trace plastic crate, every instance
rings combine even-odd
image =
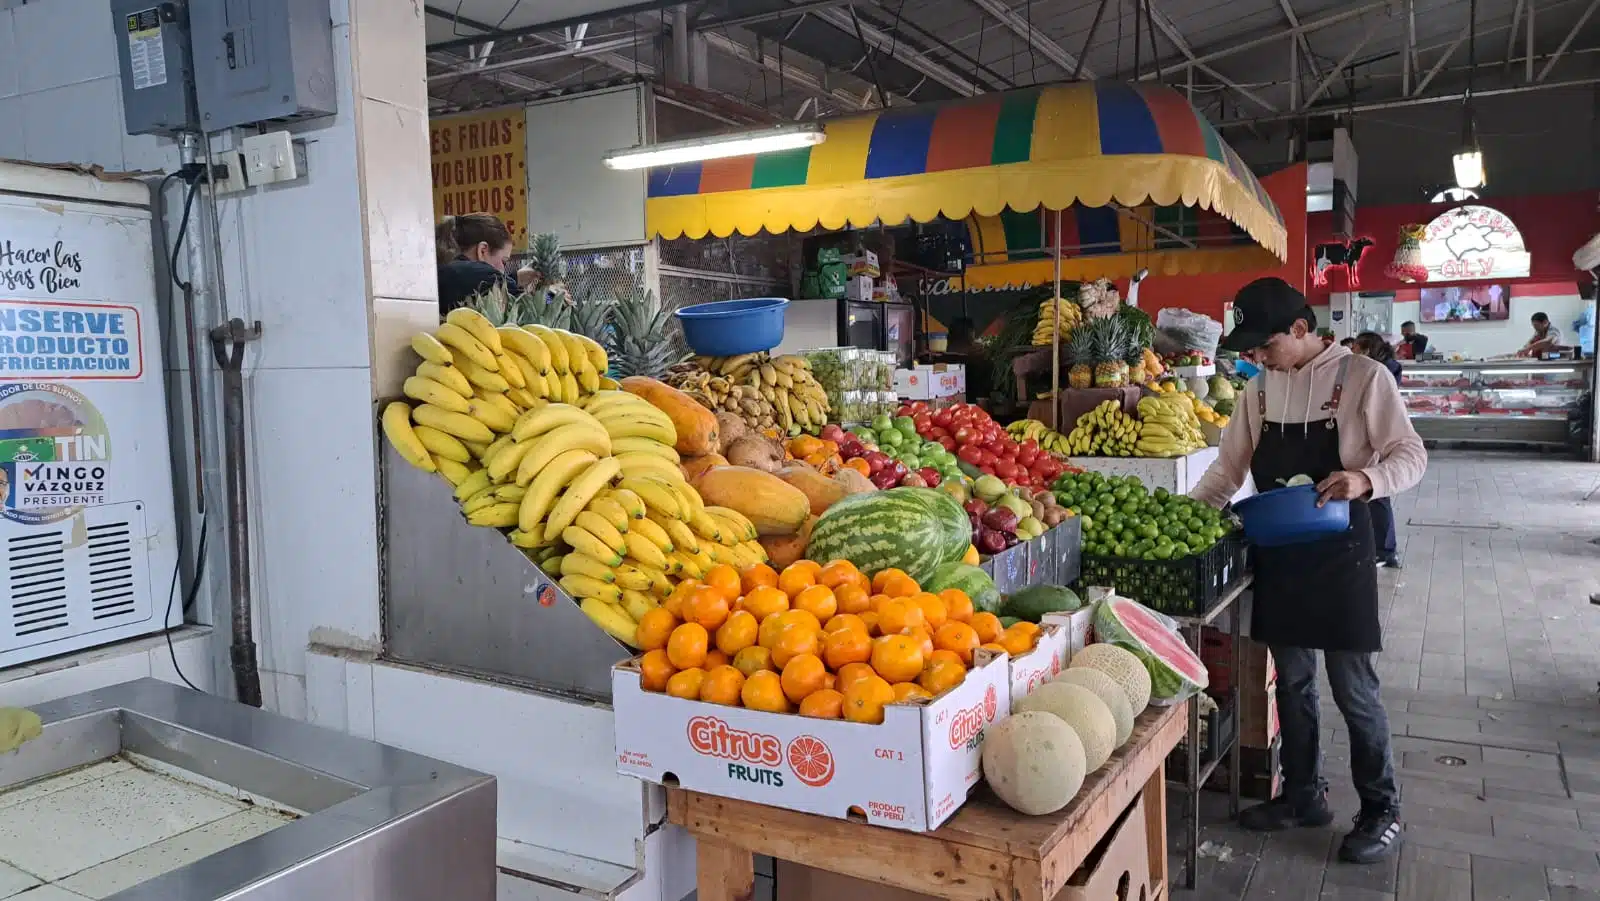
[[[1223,596],[1229,586],[1244,575],[1247,567],[1247,544],[1241,540],[1230,537],[1218,542],[1204,553],[1175,560],[1147,560],[1083,554],[1081,560],[1080,586],[1111,586],[1121,595],[1137,601],[1157,611],[1174,616],[1197,617],[1207,614]]]
[[[1218,700],[1218,709],[1200,717],[1203,729],[1199,761],[1200,767],[1205,767],[1217,758],[1224,749],[1228,748],[1236,737],[1237,719],[1233,705]],[[1167,771],[1180,780],[1187,778],[1187,738],[1174,747],[1168,757]]]

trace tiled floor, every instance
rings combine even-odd
[[[103,898],[285,824],[290,817],[118,760],[111,760],[0,794],[0,899],[19,901],[77,901]]]
[[[1212,901],[1301,901],[1600,901],[1600,608],[1588,600],[1600,587],[1600,466],[1523,455],[1435,452],[1423,485],[1400,498],[1397,515],[1406,568],[1384,573],[1386,649],[1379,660],[1403,796],[1404,844],[1396,858],[1362,868],[1336,862],[1334,852],[1358,805],[1348,779],[1348,740],[1323,688],[1325,768],[1339,820],[1333,828],[1259,836],[1226,823],[1220,796],[1207,797],[1203,839],[1214,844],[1200,863],[1197,891],[1176,890],[1173,898]],[[1176,804],[1169,835],[1179,835]],[[1174,840],[1172,864],[1182,865]]]

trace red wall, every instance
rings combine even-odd
[[[1307,215],[1306,211],[1307,165],[1301,162],[1261,179],[1262,185],[1278,206],[1284,218],[1288,239],[1288,260],[1283,266],[1273,270],[1188,276],[1150,277],[1140,285],[1139,307],[1154,316],[1158,310],[1169,307],[1181,307],[1216,318],[1221,318],[1224,301],[1230,301],[1240,288],[1258,278],[1277,275],[1304,292],[1308,278],[1307,257]],[[1125,282],[1118,286],[1126,297],[1127,287]]]
[[[1559,282],[1569,285],[1577,278],[1571,262],[1572,254],[1600,230],[1600,197],[1591,191],[1576,193],[1488,199],[1473,202],[1495,208],[1508,216],[1517,227],[1531,256],[1530,275],[1523,279],[1508,280],[1513,284]],[[1445,203],[1370,207],[1357,207],[1356,234],[1376,242],[1364,254],[1359,264],[1360,290],[1372,292],[1409,290],[1414,294],[1415,286],[1386,276],[1383,271],[1393,259],[1401,225],[1426,222],[1458,204]],[[1307,220],[1307,247],[1332,241],[1332,213],[1311,213]],[[1311,286],[1307,294],[1313,304],[1326,305],[1330,293],[1351,290],[1342,270],[1331,270],[1327,286]]]

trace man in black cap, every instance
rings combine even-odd
[[[1376,558],[1368,503],[1414,486],[1426,471],[1426,451],[1411,425],[1392,375],[1379,363],[1317,337],[1314,314],[1301,293],[1279,278],[1261,278],[1244,287],[1234,300],[1235,328],[1222,342],[1226,349],[1250,353],[1261,369],[1241,393],[1220,444],[1218,458],[1192,492],[1195,497],[1220,508],[1230,500],[1249,475],[1260,492],[1275,489],[1296,476],[1308,476],[1317,486],[1319,507],[1330,500],[1349,501],[1350,529],[1337,535],[1285,546],[1256,548],[1251,637],[1269,646],[1278,669],[1277,702],[1282,730],[1283,792],[1275,799],[1241,812],[1240,825],[1260,831],[1329,824],[1333,819],[1320,769],[1317,651],[1322,650],[1333,695],[1350,734],[1352,775],[1362,808],[1340,848],[1340,859],[1358,863],[1375,862],[1391,852],[1400,835],[1388,720],[1381,701],[1374,657],[1381,647]]]

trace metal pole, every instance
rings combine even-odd
[[[230,654],[238,701],[259,708],[262,704],[260,677],[253,638],[249,527],[247,448],[242,370],[246,344],[261,337],[261,324],[257,322],[250,326],[237,317],[211,331],[214,357],[223,374],[223,407],[225,450],[224,465],[227,497],[232,644]]]
[[[1061,210],[1057,209],[1054,213],[1054,231],[1052,239],[1053,275],[1054,292],[1053,296],[1052,311],[1055,320],[1052,324],[1051,395],[1051,429],[1058,431],[1060,426],[1061,393],[1060,378],[1060,312],[1059,307],[1063,300],[1061,296],[1061,247],[1062,243],[1061,220]]]
[[[1462,101],[1467,96],[1463,91],[1451,94],[1426,97],[1415,97],[1391,101],[1380,101],[1362,104],[1342,104],[1315,109],[1303,110],[1295,114],[1283,114],[1219,121],[1215,127],[1229,128],[1285,121],[1326,112],[1348,115],[1394,109],[1399,109],[1432,104]],[[1554,82],[1541,82],[1513,87],[1487,90],[1476,90],[1471,93],[1474,98],[1515,95],[1545,90],[1593,86],[1600,83],[1600,76]]]
[[[690,37],[687,5],[681,4],[672,8],[671,15],[671,36],[673,59],[672,77],[680,83],[687,85],[690,81],[690,54],[689,49]]]

